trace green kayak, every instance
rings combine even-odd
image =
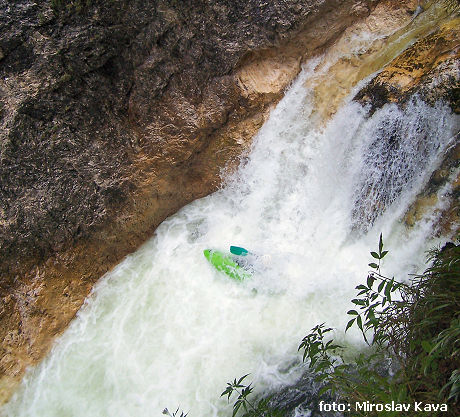
[[[233,279],[241,281],[247,278],[251,277],[251,273],[247,271],[240,266],[235,262],[230,254],[227,254],[217,250],[208,249],[204,250],[204,255],[209,262],[219,271],[224,273]]]

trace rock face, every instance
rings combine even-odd
[[[307,83],[307,87],[313,90],[315,104],[314,109],[320,120],[323,123],[334,114],[343,102],[344,98],[350,94],[351,90],[360,81],[374,73],[398,55],[398,53],[410,44],[420,31],[424,30],[424,25],[415,24],[413,17],[419,0],[401,0],[397,4],[391,0],[382,0],[367,17],[348,27],[336,42],[326,51],[323,63],[316,69],[315,74]],[[431,30],[431,26],[428,24],[426,30]]]
[[[54,337],[65,328],[98,278],[148,237],[162,220],[190,201],[208,194],[220,185],[220,169],[235,164],[239,155],[246,150],[253,135],[262,124],[271,105],[281,98],[284,89],[299,72],[302,59],[329,44],[353,21],[368,14],[378,0],[317,0],[277,1],[241,0],[180,1],[102,0],[65,2],[57,0],[0,0],[0,263],[1,283],[0,331],[1,347],[0,372],[0,400],[6,399],[27,365],[35,363],[47,352]]]
[[[460,33],[460,18],[450,19],[433,32],[419,40],[415,44],[408,48],[388,65],[364,88],[358,93],[355,99],[363,103],[371,105],[371,112],[389,102],[395,102],[403,105],[415,94],[419,94],[422,99],[432,105],[438,100],[442,99],[448,102],[455,113],[460,114],[460,91],[459,87],[460,75],[459,67],[460,49],[459,37]]]

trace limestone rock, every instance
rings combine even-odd
[[[460,98],[459,91],[460,71],[459,67],[460,49],[460,17],[448,20],[432,33],[416,42],[396,58],[365,87],[356,95],[355,99],[371,106],[371,112],[389,102],[396,102],[402,105],[408,101],[413,94],[417,93],[422,99],[431,104],[441,99],[448,101],[453,111],[460,113]]]

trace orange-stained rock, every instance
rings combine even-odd
[[[414,43],[390,63],[364,88],[357,94],[356,98],[359,102],[370,104],[373,110],[389,102],[396,102],[403,105],[414,93],[418,93],[426,102],[433,104],[438,100],[443,99],[448,102],[454,112],[460,113],[460,96],[458,90],[458,86],[460,78],[459,68],[460,48],[460,17],[455,17],[442,22],[440,26],[431,33]]]
[[[412,22],[418,0],[408,0],[400,1],[397,5],[391,0],[382,0],[368,16],[348,27],[340,37],[326,52],[322,62],[315,71],[316,75],[308,79],[306,87],[313,89],[314,109],[320,123],[327,121],[337,110],[342,103],[344,98],[350,94],[351,90],[359,82],[381,68],[400,53],[423,29],[419,27],[415,32]],[[425,30],[430,30],[430,26],[425,24]]]
[[[426,215],[432,213],[439,219],[436,231],[438,235],[446,236],[455,239],[459,232],[460,226],[460,144],[457,140],[457,145],[450,150],[444,159],[441,165],[431,176],[425,189],[419,194],[414,202],[408,210],[404,217],[404,222],[408,227],[412,227]]]

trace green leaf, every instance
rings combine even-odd
[[[370,263],[367,265],[374,269],[378,269],[379,268],[377,264],[375,263]]]
[[[341,348],[344,348],[340,345],[335,345],[333,344],[328,347],[329,350],[333,350]]]
[[[373,324],[378,322],[377,321],[377,320],[374,313],[373,309],[372,309],[368,311],[368,317]]]
[[[324,394],[328,391],[330,390],[330,386],[328,385],[326,385],[322,387],[318,392],[318,396],[320,396]]]
[[[384,293],[389,302],[391,302],[391,296],[392,282],[390,281],[386,284],[385,288]]]
[[[426,353],[430,353],[432,348],[432,344],[428,341],[424,340],[421,343],[421,345],[423,349]]]
[[[319,373],[320,372],[329,367],[329,363],[325,361],[322,361],[318,363],[318,364],[315,368],[315,372]]]
[[[382,234],[381,232],[379,239],[379,251],[381,254],[383,247],[383,241]]]
[[[374,252],[370,252],[370,253],[372,256],[373,257],[376,259],[380,259],[380,257],[378,253]]]
[[[328,378],[330,376],[326,373],[322,373],[324,374],[320,374],[316,376],[315,375],[315,379],[318,381],[316,382],[321,382]]]
[[[233,408],[233,412],[232,417],[236,417],[234,416],[236,415],[238,411],[241,406],[242,403],[241,400],[237,400],[235,403]]]
[[[361,316],[358,316],[357,319],[357,323],[358,327],[362,330],[360,331],[363,331],[362,321]]]
[[[346,327],[345,332],[352,326],[355,320],[355,318],[352,319],[348,322]]]
[[[387,251],[383,251],[380,256],[380,259],[384,259],[382,258],[389,252]]]
[[[243,376],[238,380],[237,385],[238,385],[250,374],[247,374]]]
[[[232,391],[233,393],[233,389],[230,385],[230,387],[227,387],[224,392],[222,392],[221,396],[223,396],[228,395],[228,399],[229,401]]]
[[[349,310],[347,313],[347,314],[352,315],[359,315],[357,311],[355,310]]]
[[[385,281],[383,281],[379,284],[378,289],[379,294],[382,290],[385,284]]]
[[[369,289],[372,288],[374,281],[375,283],[375,279],[372,275],[368,275],[367,280],[367,284]]]

